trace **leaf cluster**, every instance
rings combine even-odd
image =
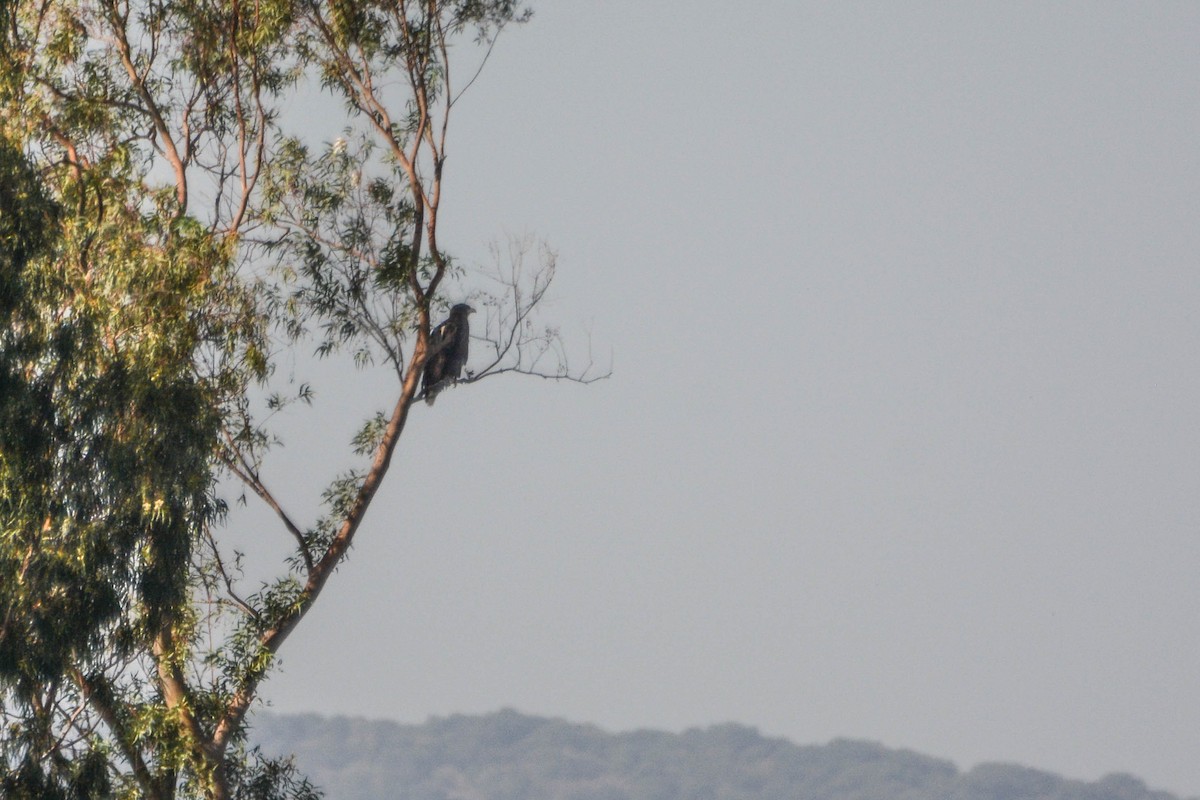
[[[297,138],[282,141],[279,152],[263,176],[264,217],[283,232],[267,244],[278,273],[289,288],[279,305],[287,334],[296,340],[316,331],[316,352],[324,358],[352,346],[356,362],[363,366],[374,361],[377,352],[397,370],[404,366],[403,340],[414,324],[416,311],[411,288],[414,277],[427,282],[434,268],[429,259],[415,260],[411,244],[418,215],[411,199],[395,190],[406,179],[393,165],[385,177],[368,177],[363,174],[378,158],[377,148],[369,139],[359,138],[352,148],[343,137],[315,155]]]

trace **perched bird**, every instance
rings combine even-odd
[[[423,396],[427,404],[432,405],[438,393],[447,386],[456,382],[464,369],[468,357],[470,336],[469,329],[469,315],[475,311],[469,304],[461,303],[452,307],[448,318],[431,331],[429,350],[423,373]]]

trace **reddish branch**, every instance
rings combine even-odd
[[[186,213],[188,201],[188,176],[184,157],[180,154],[171,130],[158,104],[147,86],[143,76],[139,74],[134,63],[128,35],[128,15],[121,15],[115,0],[104,0],[103,4],[112,30],[113,40],[122,63],[134,89],[145,105],[145,112],[150,118],[161,143],[158,147],[171,165],[175,175],[178,206],[177,215]]]
[[[294,610],[260,635],[259,644],[262,650],[273,656],[310,609],[338,564],[349,548],[371,502],[388,470],[394,452],[406,422],[409,410],[418,387],[420,370],[413,365],[424,359],[427,335],[418,339],[418,345],[400,395],[369,470],[348,513],[323,556],[311,569]],[[263,675],[257,671],[246,676],[228,704],[226,712],[216,727],[211,742],[214,756],[222,757],[231,739],[239,728],[252,703]]]

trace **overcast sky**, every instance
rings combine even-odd
[[[1200,796],[1200,278],[1200,3],[855,3],[562,0],[538,4],[532,24],[506,33],[453,121],[441,242],[468,263],[483,261],[489,240],[530,231],[558,249],[560,273],[546,317],[615,366],[612,380],[585,387],[507,376],[445,392],[433,409],[416,408],[392,471],[347,560],[283,652],[284,669],[263,690],[276,710],[355,714],[417,723],[428,716],[512,708],[625,730],[739,722],[807,744],[845,735],[956,760],[958,765],[1010,760],[1088,780],[1121,770],[1178,793]],[[315,487],[348,458],[345,443],[361,412],[390,406],[385,375],[352,389],[347,375],[319,396],[320,425],[300,412],[283,422],[320,435],[294,447],[276,479]]]

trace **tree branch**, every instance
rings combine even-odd
[[[273,656],[310,609],[350,545],[378,488],[387,472],[417,390],[420,371],[411,365],[400,394],[369,471],[348,514],[322,557],[311,570],[294,609],[273,626],[260,634],[259,645],[264,652]],[[247,675],[231,699],[214,732],[213,745],[223,752],[244,719],[256,693],[262,674],[255,671]]]
[[[174,170],[176,182],[176,193],[178,204],[177,216],[186,213],[188,201],[188,181],[185,163],[179,152],[171,131],[157,103],[147,88],[144,78],[138,74],[132,58],[132,51],[128,36],[128,17],[121,15],[114,0],[102,0],[112,31],[114,43],[124,68],[136,93],[140,96],[152,121],[162,143],[162,151]]]
[[[133,738],[110,701],[111,693],[105,685],[88,679],[78,668],[73,668],[71,673],[74,681],[81,691],[85,700],[94,707],[115,738],[118,747],[132,769],[138,784],[149,800],[163,800],[158,784],[140,752],[134,744]]]
[[[230,450],[225,452],[236,454],[237,463],[228,455],[224,455],[222,461],[231,472],[254,491],[276,514],[296,541],[308,574],[313,571],[314,562],[304,534],[294,523],[278,501],[262,482],[253,466],[248,462],[226,427],[222,424],[222,433]]]

